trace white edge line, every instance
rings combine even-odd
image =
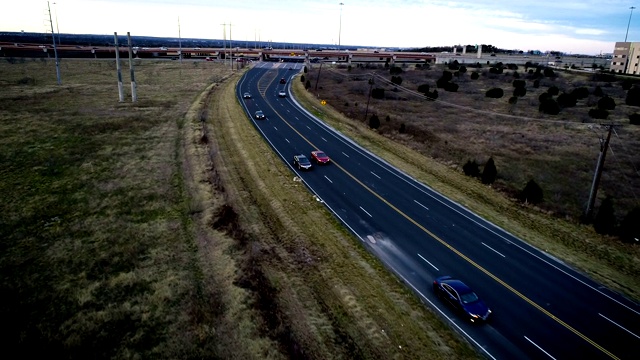
[[[614,321],[608,318],[600,313],[597,314],[599,315],[610,322],[614,324],[622,329],[626,331],[637,338],[640,339],[640,336],[639,336],[627,329],[622,326]]]
[[[427,263],[431,266],[438,271],[440,270],[436,267],[421,255],[422,254],[417,253],[418,256]]]
[[[550,358],[556,360],[553,356],[552,356],[546,351],[531,340],[526,336],[524,336],[524,338],[536,347]]]

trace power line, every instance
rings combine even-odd
[[[629,163],[634,170],[634,171],[636,174],[636,175],[640,176],[640,172],[633,162],[631,161],[629,161]],[[614,130],[613,130],[616,137],[617,138],[622,141],[614,127]],[[629,149],[624,149],[627,155],[631,154],[631,152],[627,150]],[[623,142],[622,144],[624,144]],[[613,153],[613,150],[612,151]]]

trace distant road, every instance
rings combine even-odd
[[[426,303],[450,323],[487,357],[498,359],[637,359],[640,348],[640,306],[602,286],[584,275],[481,218],[396,169],[336,132],[300,107],[290,95],[290,81],[303,64],[270,63],[260,62],[244,75],[237,86],[237,95],[254,125],[286,163],[327,208]],[[431,289],[432,281],[443,274],[461,278],[476,291],[494,311],[491,322],[478,326],[467,323],[435,297]],[[307,155],[316,148],[324,150],[334,162],[326,166],[315,166],[311,171],[301,172],[291,166],[292,155],[299,153]],[[254,120],[252,114],[261,109],[266,115],[266,120]],[[252,92],[252,100],[241,99],[244,92]],[[278,91],[286,90],[287,98],[278,97]],[[287,84],[278,83],[284,77]]]

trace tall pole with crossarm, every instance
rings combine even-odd
[[[340,4],[339,2],[340,8],[340,13],[339,30],[339,37],[338,50],[340,50],[341,46],[341,24],[342,10],[342,6],[345,5],[341,2]]]
[[[625,37],[625,42],[627,42],[628,33],[630,24],[631,18],[633,11],[636,8],[633,6],[631,7],[630,8],[630,17],[629,17],[627,29]]]
[[[56,70],[57,80],[57,84],[60,85],[62,84],[61,80],[60,71],[59,61],[57,51],[57,47],[55,38],[55,34],[53,30],[53,24],[51,16],[50,5],[47,1],[49,17],[49,21],[51,26],[51,30],[53,42],[53,46],[55,59]]]

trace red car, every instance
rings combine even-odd
[[[317,150],[311,152],[311,160],[317,164],[328,164],[330,161],[330,159],[323,151]]]

